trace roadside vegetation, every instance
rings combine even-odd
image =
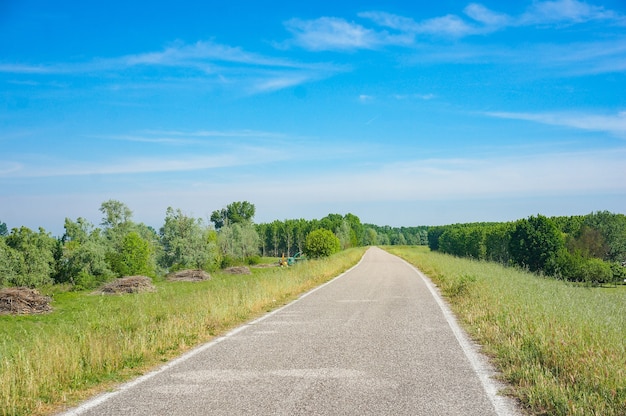
[[[603,212],[571,217],[532,217],[514,222],[461,224],[432,227],[394,227],[363,224],[354,214],[331,214],[319,220],[294,219],[254,224],[255,205],[242,200],[212,212],[209,223],[169,206],[159,230],[133,220],[133,211],[120,201],[110,200],[101,204],[102,222],[96,226],[83,218],[65,219],[63,236],[55,237],[41,228],[9,227],[0,220],[0,415],[43,414],[63,403],[71,403],[142,372],[325,281],[356,263],[368,245],[400,246],[406,244],[414,247],[391,251],[416,264],[438,284],[472,334],[496,360],[517,398],[536,414],[625,415],[626,406],[626,215]],[[110,290],[134,293],[115,296],[101,295]]]
[[[110,296],[96,295],[89,291],[56,291],[50,286],[46,292],[53,297],[53,313],[27,316],[0,316],[0,415],[46,414],[63,404],[69,404],[112,385],[137,375],[256,316],[283,304],[299,294],[327,281],[355,264],[361,257],[366,248],[353,248],[325,258],[307,261],[288,268],[271,267],[251,268],[250,275],[232,275],[219,272],[213,273],[210,280],[195,282],[155,281],[156,291],[145,293]]]
[[[428,228],[428,246],[434,251],[480,260],[487,260],[518,267],[547,276],[588,285],[616,284],[624,282],[626,278],[626,215],[603,211],[581,216],[557,217],[533,216],[513,222],[501,223],[482,223],[460,224],[432,227]]]
[[[626,414],[626,286],[586,287],[541,276],[516,267],[505,267],[497,263],[460,258],[431,251],[426,247],[387,247],[388,251],[401,257],[418,267],[434,281],[448,300],[455,313],[472,337],[483,346],[484,352],[491,356],[505,379],[512,387],[507,393],[516,397],[531,413],[541,415],[588,415],[617,416]]]

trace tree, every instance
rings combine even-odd
[[[59,264],[59,270],[55,279],[58,284],[68,282],[80,289],[91,289],[115,276],[107,261],[107,255],[109,251],[109,244],[99,228],[94,228],[94,226],[83,218],[78,218],[75,223],[66,217],[65,222],[65,233],[62,239],[62,255]]]
[[[155,268],[151,261],[151,256],[152,252],[150,243],[142,238],[137,232],[132,231],[124,236],[120,248],[118,252],[109,252],[108,255],[109,262],[114,272],[119,276],[144,275],[152,277],[155,275]]]
[[[304,252],[308,257],[315,258],[327,257],[341,250],[340,241],[330,230],[324,229],[319,229],[311,232],[308,235],[305,242]]]
[[[345,249],[352,246],[351,237],[351,229],[350,225],[347,220],[343,219],[339,227],[335,230],[335,234],[339,240],[341,249]]]
[[[532,272],[542,271],[551,275],[555,268],[558,253],[564,246],[562,235],[553,222],[548,218],[539,214],[537,217],[532,216],[528,219],[521,220],[517,221],[514,227],[509,245],[511,257],[519,266],[526,267]]]
[[[208,236],[209,229],[204,226],[202,219],[196,219],[183,214],[181,210],[168,207],[166,211],[166,216],[164,225],[160,230],[160,240],[163,248],[163,252],[161,256],[161,265],[172,270],[179,270],[188,268],[205,269],[211,269],[217,257],[216,244],[211,245]]]
[[[21,280],[22,278],[22,268],[24,268],[24,259],[21,253],[6,244],[4,238],[0,238],[0,287],[11,286],[18,286],[23,285]]]
[[[365,229],[364,239],[363,243],[367,246],[374,246],[378,244],[378,234],[376,230],[373,228],[369,227]]]
[[[56,271],[55,253],[57,250],[58,242],[42,228],[36,233],[26,227],[22,227],[18,229],[15,227],[5,239],[6,245],[20,254],[16,257],[14,253],[8,253],[12,258],[11,262],[22,260],[21,264],[19,264],[19,273],[16,280],[13,284],[34,287],[46,284],[52,283],[52,277]]]
[[[220,210],[213,211],[210,218],[217,230],[221,229],[223,226],[237,223],[248,222],[252,222],[255,214],[255,205],[247,201],[235,201]]]
[[[0,237],[8,235],[8,229],[6,223],[0,221]]]
[[[101,225],[107,228],[116,228],[127,224],[131,222],[132,212],[124,203],[116,200],[109,200],[102,203],[100,209],[104,216],[103,217]]]
[[[226,259],[227,264],[229,260],[238,261],[242,261],[255,255],[258,255],[259,241],[259,236],[253,224],[252,223],[237,223],[230,225],[226,225],[221,228],[218,235],[218,243],[221,251]]]

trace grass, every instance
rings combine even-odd
[[[53,312],[45,315],[25,316],[0,316],[0,415],[49,414],[146,371],[171,358],[265,312],[284,304],[298,295],[330,279],[355,264],[363,254],[364,248],[345,251],[324,260],[311,260],[290,268],[269,268],[253,269],[253,275],[231,275],[215,274],[210,281],[193,283],[185,282],[157,282],[157,292],[131,295],[106,296],[67,292],[53,294]]]
[[[393,247],[388,250],[417,266],[437,284],[466,329],[498,366],[504,379],[512,386],[509,393],[518,398],[533,415],[596,415],[609,416],[626,415],[626,287],[600,288],[583,288],[552,279],[544,278],[512,268],[506,268],[497,264],[458,258],[433,252],[424,247]]]

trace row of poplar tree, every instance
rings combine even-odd
[[[569,216],[549,217],[538,215],[512,222],[500,223],[472,223],[430,227],[428,231],[428,244],[430,249],[457,256],[498,262],[507,265],[514,265],[531,271],[565,280],[595,284],[624,282],[626,275],[626,215],[601,211],[582,216]]]
[[[328,230],[337,237],[341,249],[355,246],[383,244],[426,244],[426,227],[395,228],[361,224],[360,219],[352,214],[331,214],[319,220],[288,220],[254,225],[255,205],[246,201],[234,202],[211,214],[209,222],[187,215],[179,209],[167,208],[163,225],[158,231],[147,225],[133,221],[131,209],[120,201],[110,200],[101,204],[102,222],[98,227],[81,217],[75,220],[65,219],[63,236],[57,239],[40,227],[37,232],[25,227],[13,228],[9,231],[4,223],[0,222],[0,286],[25,286],[34,287],[52,284],[67,284],[79,289],[93,288],[113,278],[133,275],[162,276],[169,272],[185,269],[201,269],[209,271],[236,264],[257,262],[260,256],[290,256],[303,251],[306,238],[311,232],[319,229]]]

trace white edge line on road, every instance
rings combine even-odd
[[[452,330],[463,351],[471,365],[474,371],[478,376],[485,391],[496,412],[500,416],[515,416],[520,414],[512,404],[509,399],[499,394],[498,395],[499,387],[492,377],[495,373],[494,371],[478,351],[458,324],[455,317],[431,281],[417,268],[405,260],[400,259],[415,271],[419,275],[426,285],[441,309],[445,318]]]
[[[153,371],[145,374],[129,382],[122,384],[113,391],[101,394],[89,400],[74,408],[59,414],[63,416],[77,416],[107,401],[125,391],[130,389],[175,366],[186,361],[196,355],[235,335],[249,327],[254,325],[276,314],[344,276],[360,265],[365,255],[364,253],[359,262],[344,272],[325,283],[303,294],[293,301],[254,320],[246,323],[232,330],[224,335],[214,339],[193,349]]]

